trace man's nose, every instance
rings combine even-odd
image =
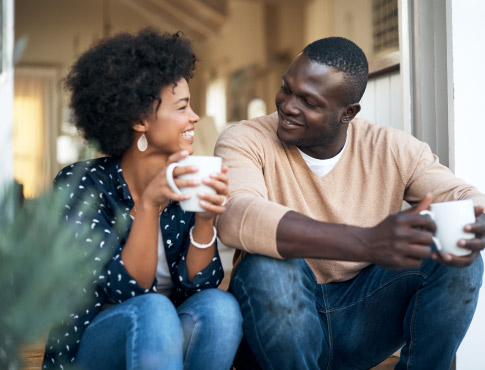
[[[283,112],[284,113],[290,115],[295,115],[299,114],[298,102],[295,96],[291,95],[292,96],[287,96],[282,102],[280,106]]]

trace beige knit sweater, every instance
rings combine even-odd
[[[276,232],[279,221],[290,209],[320,221],[368,227],[374,226],[390,214],[400,211],[403,199],[412,204],[418,202],[429,192],[434,193],[434,202],[472,198],[476,204],[485,205],[485,195],[455,176],[449,169],[439,164],[438,159],[430,150],[428,145],[399,130],[372,124],[362,119],[356,118],[349,124],[347,144],[339,161],[329,174],[320,178],[309,169],[296,147],[282,144],[276,136],[277,113],[233,125],[221,135],[216,146],[215,154],[222,157],[224,164],[229,166],[229,184],[231,195],[227,210],[217,219],[218,234],[224,244],[251,253],[256,253],[280,258],[276,244]],[[354,277],[368,263],[307,259],[319,282],[343,281]]]

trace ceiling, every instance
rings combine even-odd
[[[210,38],[216,34],[223,25],[227,16],[227,12],[228,0],[121,0],[128,6],[145,17],[151,20],[152,23],[162,23],[170,25],[175,29],[182,29],[188,37],[198,40],[204,40]]]
[[[228,15],[228,8],[230,0],[120,0],[126,5],[136,12],[151,20],[152,23],[162,23],[170,25],[175,29],[182,29],[187,36],[193,39],[203,41],[211,38],[218,33],[224,24]],[[308,0],[245,0],[248,1],[276,4],[301,4]]]

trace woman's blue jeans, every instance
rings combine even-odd
[[[430,259],[424,261],[419,269],[394,271],[371,265],[350,281],[324,284],[317,284],[312,271],[303,259],[280,260],[258,255],[246,255],[232,277],[229,289],[240,303],[243,316],[243,330],[251,351],[239,350],[238,363],[250,361],[252,353],[263,370],[278,369],[369,369],[383,361],[402,346],[400,359],[396,369],[418,369],[449,370],[456,351],[468,328],[475,310],[483,273],[483,263],[480,256],[471,266],[464,268],[447,267]]]
[[[217,289],[206,289],[192,296],[176,309],[172,303],[166,296],[159,294],[149,294],[132,298],[120,304],[115,305],[99,313],[90,324],[83,335],[76,358],[76,363],[82,370],[137,369],[162,369],[166,370],[179,369],[214,369],[229,370],[242,336],[242,320],[239,305],[230,293]]]

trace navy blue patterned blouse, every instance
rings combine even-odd
[[[107,247],[112,257],[107,261],[95,256],[93,273],[95,288],[94,293],[83,290],[87,296],[84,305],[78,308],[62,321],[59,327],[52,330],[46,344],[43,369],[63,369],[75,361],[76,352],[84,330],[105,303],[120,303],[132,297],[156,292],[156,278],[153,283],[151,289],[142,288],[124,267],[121,257],[121,253],[128,237],[132,222],[129,214],[134,204],[122,172],[119,158],[106,157],[89,161],[79,162],[63,169],[54,180],[54,187],[67,193],[69,199],[62,213],[64,219],[69,223],[69,227],[86,227],[86,222],[94,232],[103,236],[99,242],[87,237],[83,242],[87,248],[104,251]],[[224,274],[218,251],[211,262],[203,271],[197,273],[192,283],[188,279],[185,257],[190,243],[189,230],[194,223],[195,217],[194,213],[183,211],[177,202],[170,201],[168,205],[161,213],[160,221],[167,261],[174,287],[170,297],[176,306],[180,304],[188,297],[203,289],[214,288],[220,284]],[[88,217],[78,208],[81,203],[89,208],[94,216]],[[125,225],[122,230],[118,227],[119,223]]]

